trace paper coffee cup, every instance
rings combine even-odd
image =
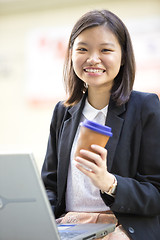
[[[90,151],[95,152],[91,147],[92,144],[95,144],[104,147],[107,143],[109,139],[109,137],[112,137],[113,133],[112,135],[111,129],[110,127],[102,125],[92,121],[86,120],[80,124],[80,131],[77,142],[77,146],[76,151],[74,156],[75,158],[78,156],[82,157],[81,153],[80,152],[81,149],[89,150]],[[88,160],[90,160],[89,158]]]

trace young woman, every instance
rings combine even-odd
[[[123,22],[114,14],[106,10],[100,11],[96,10],[87,13],[79,19],[73,28],[69,41],[64,71],[64,79],[68,96],[67,101],[56,103],[50,127],[50,133],[46,155],[42,170],[42,176],[51,205],[56,218],[62,216],[61,222],[74,221],[79,222],[88,221],[92,222],[94,218],[117,223],[116,231],[108,235],[105,239],[111,239],[158,240],[160,236],[160,117],[160,103],[156,94],[138,92],[132,90],[135,76],[135,63],[131,40],[128,32]],[[92,144],[92,148],[96,153],[81,149],[82,157],[74,157],[80,126],[79,124],[86,119],[111,127],[113,134],[105,148]],[[93,162],[88,161],[87,157],[91,158]]]

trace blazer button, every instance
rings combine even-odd
[[[133,234],[135,232],[133,228],[131,227],[128,228],[128,229],[131,234]]]

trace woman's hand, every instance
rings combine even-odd
[[[76,160],[76,167],[87,176],[89,177],[94,185],[102,191],[108,191],[110,187],[113,184],[114,180],[114,175],[108,172],[107,169],[107,150],[104,148],[98,145],[91,145],[91,149],[92,148],[94,152],[89,151],[81,149],[80,152],[82,157],[76,157],[75,162]],[[87,160],[88,158],[92,160],[91,161]]]

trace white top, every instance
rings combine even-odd
[[[76,148],[77,140],[80,128],[79,124],[74,140],[71,151],[70,160],[67,183],[66,198],[66,212],[73,211],[93,212],[97,212],[109,210],[110,208],[105,205],[100,195],[100,190],[96,187],[93,184],[88,177],[75,167],[74,154]],[[108,109],[108,106],[100,110],[95,109],[95,108],[90,105],[87,99],[86,98],[85,106],[83,110],[82,115],[80,121],[81,122],[87,119],[101,124],[105,125],[105,121]]]

